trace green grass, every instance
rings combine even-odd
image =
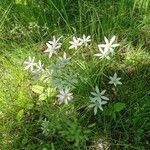
[[[80,0],[76,1],[70,0],[54,0],[38,1],[34,0],[30,1],[26,0],[8,0],[0,2],[0,12],[1,16],[0,29],[0,46],[1,50],[0,59],[0,143],[0,149],[5,150],[28,149],[26,150],[42,149],[55,150],[60,149],[64,150],[85,149],[89,150],[98,149],[98,144],[105,146],[109,145],[110,149],[120,150],[148,150],[150,146],[150,121],[149,117],[150,113],[150,104],[149,100],[150,96],[150,70],[149,37],[150,13],[148,8],[150,4],[148,0],[133,0],[129,1],[125,0]],[[44,101],[39,101],[37,95],[31,91],[31,85],[37,83],[32,78],[30,74],[23,70],[23,62],[29,55],[34,56],[42,61],[45,65],[49,65],[58,58],[55,57],[51,62],[42,52],[46,42],[54,35],[64,35],[63,46],[59,56],[65,51],[72,56],[73,51],[68,50],[68,42],[74,34],[78,36],[83,34],[91,35],[93,40],[91,45],[87,49],[81,48],[82,56],[78,54],[70,69],[74,73],[79,73],[78,81],[73,91],[74,95],[74,102],[67,105],[60,106],[54,102],[55,98],[55,92],[48,98]],[[117,34],[120,46],[115,57],[110,62],[106,62],[92,56],[97,52],[97,44],[103,41],[104,36],[110,37]],[[93,110],[88,108],[90,92],[92,91],[96,84],[102,89],[106,89],[110,99],[108,105],[104,106],[104,111],[94,116]],[[123,85],[116,88],[107,84],[109,79],[107,77],[111,75],[116,71],[122,78]],[[42,135],[41,125],[44,118],[49,120],[48,129],[49,127],[49,136]],[[125,108],[117,112],[115,109],[115,103],[125,103]],[[37,25],[31,25],[31,21],[37,23]]]

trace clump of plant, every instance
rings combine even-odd
[[[46,102],[47,107],[51,108],[55,111],[64,110],[64,108],[69,108],[70,110],[65,111],[65,115],[73,115],[73,111],[77,113],[78,106],[77,103],[79,103],[79,109],[81,112],[82,104],[77,97],[82,95],[78,94],[83,90],[84,91],[84,86],[79,88],[78,89],[78,85],[84,83],[89,89],[83,94],[85,95],[83,103],[84,107],[83,111],[87,111],[89,112],[93,111],[95,116],[101,113],[104,109],[109,110],[108,115],[112,113],[115,120],[115,112],[118,112],[125,108],[125,103],[118,102],[113,105],[113,109],[106,106],[104,106],[108,103],[112,103],[111,98],[104,87],[109,88],[111,83],[111,87],[117,88],[117,86],[122,84],[121,79],[116,72],[109,76],[105,74],[105,67],[112,64],[116,54],[115,49],[121,44],[115,43],[116,37],[114,36],[109,40],[104,36],[105,44],[98,44],[98,53],[95,49],[94,45],[92,41],[91,36],[85,36],[84,34],[82,38],[73,37],[71,42],[70,40],[69,42],[67,50],[61,41],[63,41],[63,37],[56,38],[54,35],[52,40],[46,43],[47,47],[44,51],[45,54],[48,54],[48,58],[46,64],[50,65],[46,65],[40,60],[36,60],[35,57],[29,56],[28,60],[24,62],[25,67],[24,69],[29,71],[32,81],[31,90],[38,98],[37,104],[43,107],[42,103]],[[60,119],[54,119],[44,112],[42,118],[41,127],[42,133],[46,136],[52,136],[54,133],[64,137],[70,142],[74,142],[75,146],[79,146],[82,142],[87,140],[90,127],[89,127],[84,131],[82,126],[76,122],[72,124],[72,118],[67,117],[69,123],[65,123]],[[101,63],[102,68],[101,72],[96,66]],[[102,82],[106,82],[102,89],[100,83],[104,83]],[[102,80],[97,82],[99,80],[99,76],[103,76]],[[51,125],[57,120],[58,122],[52,127]],[[55,117],[55,112],[51,112]],[[79,118],[75,114],[74,118]],[[75,133],[78,134],[77,139]],[[92,66],[88,66],[89,63]],[[63,128],[60,126],[66,126]],[[91,121],[91,126],[93,123]],[[90,67],[90,69],[87,68]]]

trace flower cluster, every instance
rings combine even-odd
[[[44,66],[41,61],[40,59],[36,64],[35,61],[35,57],[31,58],[31,56],[29,56],[28,61],[26,61],[23,63],[27,66],[25,66],[25,70],[30,70],[31,72],[35,72],[39,73],[43,71],[44,71]]]
[[[95,87],[95,92],[91,92],[92,97],[90,97],[90,98],[92,105],[91,103],[90,107],[94,107],[94,112],[95,116],[97,113],[97,111],[99,108],[102,112],[103,110],[102,105],[105,105],[109,99],[110,98],[108,98],[105,96],[104,95],[106,91],[107,90],[104,90],[100,92],[98,86]],[[109,79],[110,78],[109,84],[114,84],[112,85],[117,86],[117,84],[119,85],[123,84],[119,81],[121,80],[120,76],[118,79],[117,77],[117,73],[115,73],[112,78],[110,75]]]
[[[95,92],[91,92],[92,97],[90,97],[91,102],[92,104],[88,107],[94,107],[94,114],[96,115],[98,108],[103,111],[102,105],[106,104],[109,99],[110,98],[108,98],[105,96],[104,95],[106,91],[107,90],[104,90],[100,92],[98,86],[95,87]]]
[[[72,85],[77,84],[78,80],[78,74],[76,73],[67,66],[71,66],[71,61],[72,57],[67,57],[67,56],[66,52],[64,52],[62,57],[59,56],[57,62],[52,65],[52,66],[48,68],[44,67],[44,63],[43,65],[40,59],[36,64],[35,59],[35,57],[33,57],[29,56],[28,60],[24,62],[25,66],[25,70],[29,70],[33,73],[41,73],[44,83],[47,83],[52,85],[55,86],[58,91],[57,98],[60,104],[63,103],[68,104],[73,98],[73,93],[71,92],[75,87]],[[94,113],[96,116],[98,109],[102,111],[103,111],[103,105],[107,104],[109,100],[109,98],[103,95],[106,93],[106,90],[100,90],[98,86],[96,84],[94,92],[90,92],[91,96],[89,97],[90,101],[90,103],[89,107],[91,107],[94,109]],[[97,56],[102,59],[105,58],[110,61],[112,55],[116,54],[115,53],[114,49],[120,45],[118,43],[114,44],[116,38],[114,35],[110,40],[110,41],[105,37],[104,36],[105,44],[100,44],[98,45],[99,51],[99,53],[93,55]],[[54,35],[52,40],[46,43],[47,47],[47,48],[44,52],[44,53],[48,53],[49,58],[50,58],[54,55],[52,54],[57,54],[58,50],[61,48],[62,44],[60,41],[62,37],[56,38]],[[83,35],[83,37],[81,38],[72,37],[74,38],[68,43],[71,44],[68,48],[69,49],[73,49],[77,50],[79,46],[82,46],[87,47],[89,42],[91,42],[91,38],[92,37]],[[114,73],[114,75],[109,77],[110,81],[107,83],[112,84],[115,86],[115,87],[122,84],[120,80],[122,79],[119,77],[117,77],[117,73]],[[66,70],[63,68],[68,67]]]
[[[69,101],[73,99],[73,93],[70,92],[70,89],[66,88],[64,89],[63,89],[59,91],[60,93],[61,94],[57,95],[58,99],[60,102],[61,103],[65,102],[63,103],[68,104],[68,100]]]
[[[49,53],[49,58],[51,58],[54,52],[55,55],[56,53],[56,51],[61,48],[62,43],[59,43],[59,41],[61,37],[57,39],[55,38],[57,37],[53,36],[53,40],[52,41],[48,41],[48,43],[46,43],[47,47],[47,49],[43,52],[48,53]]]
[[[109,43],[109,40],[105,37],[104,36],[105,42],[105,44],[99,44],[98,47],[100,52],[94,55],[100,57],[101,58],[105,58],[109,60],[110,60],[110,56],[109,56],[111,52],[112,56],[114,53],[114,48],[119,46],[119,44],[113,44],[115,40],[115,38],[117,37],[113,36],[110,41]]]
[[[90,36],[87,36],[87,38],[84,34],[83,37],[84,38],[79,38],[73,37],[73,40],[69,42],[71,45],[69,48],[69,49],[73,49],[73,48],[77,49],[79,45],[80,46],[82,45],[86,46],[89,44],[87,43],[91,41]]]

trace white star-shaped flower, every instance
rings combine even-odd
[[[46,67],[44,74],[45,72],[44,81],[46,84],[51,78],[53,74],[54,70],[50,69],[47,69]]]
[[[94,107],[94,115],[98,114],[97,113],[97,111],[99,108],[102,112],[103,110],[102,105],[105,105],[109,99],[110,98],[108,98],[105,96],[104,95],[106,91],[107,90],[102,90],[104,91],[100,92],[98,86],[95,87],[95,92],[91,92],[92,97],[90,97],[90,100],[92,101],[90,101],[92,104],[91,103],[89,107]]]
[[[55,47],[54,47],[48,43],[46,43],[46,44],[48,48],[43,52],[48,53],[49,53],[49,58],[51,58],[54,52],[56,55],[56,51]]]
[[[53,40],[52,41],[48,41],[48,43],[46,43],[47,47],[47,49],[43,52],[48,53],[49,53],[49,58],[51,58],[54,52],[56,55],[56,50],[57,50],[62,47],[60,46],[63,44],[59,43],[59,41],[61,37],[57,39],[55,38],[57,37],[53,36]]]
[[[87,43],[91,41],[90,37],[92,36],[87,36],[87,38],[84,34],[83,37],[84,38],[80,38],[78,39],[82,42],[80,43],[83,44],[86,46],[89,44]]]
[[[82,43],[81,43],[79,38],[73,37],[73,41],[68,42],[72,45],[68,48],[70,49],[74,49],[73,48],[77,49],[79,45],[80,47]]]
[[[36,65],[36,72],[43,72],[44,70],[44,63],[43,65],[40,59]]]
[[[96,56],[102,59],[105,58],[109,60],[110,60],[110,56],[109,55],[108,57],[109,53],[106,49],[103,50],[100,46],[99,44],[98,47],[100,52],[96,54],[93,55]]]
[[[59,41],[61,37],[60,36],[57,40],[55,36],[53,36],[53,40],[52,41],[48,41],[49,44],[53,46],[52,47],[55,49],[57,49],[61,48],[62,43],[59,43]]]
[[[68,57],[70,58],[67,58],[67,55],[64,51],[63,57],[59,57],[60,60],[70,60],[72,58]]]
[[[42,122],[41,124],[41,128],[43,132],[42,133],[47,136],[49,131],[48,125],[49,127],[49,123],[48,119],[45,118]]]
[[[56,62],[57,66],[57,67],[62,68],[66,67],[65,66],[70,64],[71,63],[70,60],[72,58],[68,57],[67,59],[67,54],[64,52],[63,56],[58,58],[60,59]]]
[[[106,44],[101,44],[99,45],[100,47],[105,49],[105,51],[110,51],[113,55],[114,51],[114,48],[119,46],[121,44],[113,44],[116,38],[117,37],[113,36],[110,41],[109,43],[109,41],[105,36],[104,39]]]
[[[54,71],[55,70],[50,69],[46,69],[45,72],[48,76],[52,76]]]
[[[28,61],[25,61],[24,64],[26,65],[25,70],[28,70],[33,71],[35,66],[36,66],[36,63],[33,61],[35,61],[35,57],[31,58],[31,56],[29,56]]]
[[[109,78],[110,78],[109,84],[114,84],[114,86],[117,86],[117,83],[119,85],[123,84],[119,81],[121,80],[120,76],[119,78],[117,78],[117,74],[115,73],[113,77],[110,76]]]
[[[59,91],[59,95],[57,95],[59,102],[62,103],[68,104],[68,100],[69,101],[73,99],[73,93],[71,93],[69,88],[64,88],[66,89],[63,89]]]

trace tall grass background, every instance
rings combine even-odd
[[[4,32],[8,34],[5,38],[8,38],[10,30],[14,28],[15,25],[19,25],[24,27],[28,26],[30,22],[36,22],[40,27],[46,24],[49,28],[48,33],[50,35],[57,33],[58,34],[78,34],[76,35],[88,34],[92,35],[97,41],[101,39],[105,36],[109,36],[115,34],[119,34],[122,38],[126,37],[130,40],[137,44],[139,39],[144,39],[143,34],[141,28],[145,26],[145,22],[148,22],[149,14],[149,5],[150,5],[148,0],[115,0],[117,1],[109,0],[76,0],[78,1],[70,0],[44,0],[46,1],[38,0],[40,1],[34,0],[16,0],[14,1],[9,0],[5,1],[1,1],[1,8],[0,10],[2,18],[1,19],[1,26]],[[32,39],[35,35],[35,40],[43,40],[44,36],[40,33],[34,33]]]

